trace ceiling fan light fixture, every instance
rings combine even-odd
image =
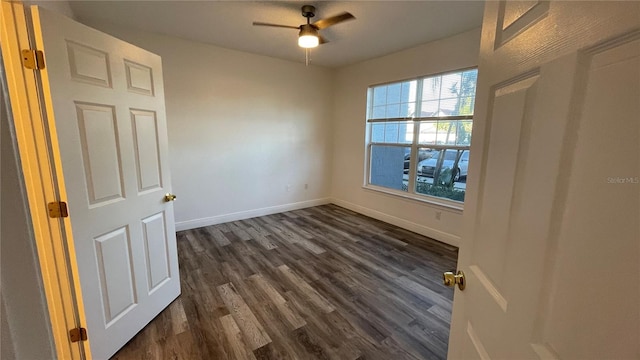
[[[264,26],[282,28],[295,29],[299,30],[298,45],[306,50],[305,52],[308,58],[309,49],[314,48],[321,44],[324,44],[328,42],[325,38],[319,35],[319,31],[346,21],[356,19],[353,15],[347,12],[343,12],[339,14],[326,18],[318,20],[312,23],[310,19],[315,17],[315,7],[311,5],[303,5],[301,9],[303,18],[306,18],[306,23],[299,26],[295,26],[262,22],[253,22],[253,26]]]
[[[300,36],[298,40],[298,45],[303,48],[314,48],[318,46],[319,44],[319,40],[317,36],[311,35],[303,35],[305,36]]]
[[[316,48],[319,44],[319,38],[317,30],[311,25],[305,24],[300,27],[300,31],[298,41],[298,45],[303,48]]]

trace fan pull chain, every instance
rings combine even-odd
[[[309,66],[309,52],[310,52],[309,48],[305,48],[305,65],[308,66]]]

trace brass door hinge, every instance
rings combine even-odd
[[[69,216],[67,204],[64,202],[51,202],[49,203],[48,204],[48,209],[49,217],[52,218],[64,218]]]
[[[85,328],[79,327],[69,330],[69,335],[71,343],[72,342],[86,341],[88,337],[87,338],[87,333]]]
[[[23,49],[21,53],[22,55],[22,60],[23,66],[29,69],[37,70],[44,69],[45,67],[44,55],[42,51],[39,50]]]

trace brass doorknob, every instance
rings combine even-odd
[[[465,280],[465,276],[463,272],[464,271],[459,270],[455,275],[453,272],[444,272],[443,275],[443,284],[449,287],[454,287],[456,283],[457,285],[460,290],[464,290],[466,285]]]
[[[175,201],[177,197],[176,195],[170,193],[166,193],[164,197],[164,201],[167,202]]]

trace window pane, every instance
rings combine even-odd
[[[444,99],[440,100],[440,107],[438,111],[437,116],[443,117],[444,116],[453,116],[458,115],[457,112],[457,108],[459,100],[456,98],[451,98],[447,99]]]
[[[386,103],[391,104],[406,103],[411,102],[415,103],[416,99],[417,89],[417,83],[416,79],[411,81],[402,82],[386,85],[387,89],[387,96]]]
[[[439,100],[436,100],[432,101],[426,101],[422,102],[421,117],[431,117],[438,116],[439,104]]]
[[[422,100],[435,100],[440,98],[440,93],[441,79],[440,75],[435,77],[427,78],[423,80]]]
[[[449,98],[457,98],[460,93],[461,81],[462,73],[455,73],[453,74],[447,74],[442,77],[441,83],[442,81],[440,98],[444,99]]]
[[[371,132],[372,130],[371,137],[371,142],[384,142],[384,136],[385,124],[383,123],[375,123],[371,124]]]
[[[422,110],[421,117],[441,116],[473,115],[473,110],[475,99],[475,94],[477,79],[477,69],[463,72],[443,75],[423,79]]]
[[[473,97],[463,97],[459,99],[459,103],[457,104],[456,113],[455,115],[473,115],[474,108],[475,102],[475,98]]]
[[[433,156],[434,152],[432,149],[419,149],[418,152],[418,158],[417,162],[419,162],[430,158]],[[404,160],[404,171],[405,175],[409,174],[411,155],[409,149],[411,148],[406,148],[406,152]],[[405,186],[408,181],[408,176],[405,176],[405,184]]]
[[[371,97],[369,100],[369,105],[371,108],[371,113],[367,115],[369,119],[377,119],[390,118],[407,117],[415,115],[417,88],[418,80],[402,82],[379,86],[372,88]]]
[[[387,92],[386,86],[378,86],[380,87],[375,87],[373,90],[373,106],[385,105],[386,104],[386,100]]]
[[[401,102],[401,86],[400,82],[395,84],[391,84],[387,86],[387,104],[396,104]]]
[[[420,122],[419,129],[420,132],[418,142],[421,145],[448,145],[469,146],[471,142],[472,128],[472,120],[435,120],[431,121],[424,121]]]
[[[473,120],[462,120],[457,122],[458,132],[456,140],[456,145],[461,146],[469,146],[471,143],[472,128]]]
[[[455,145],[457,137],[457,121],[453,120],[449,121],[443,120],[437,121],[437,129],[436,144],[441,145]]]
[[[393,105],[388,105],[386,109],[386,118],[396,118],[400,117],[400,104],[391,104]]]
[[[477,80],[477,69],[472,69],[474,70],[469,70],[462,73],[459,93],[457,94],[458,98],[458,103],[456,106],[454,115],[473,115],[475,99]]]
[[[402,83],[401,96],[403,102],[415,102],[416,100],[416,96],[417,82],[418,81],[414,80],[413,81],[405,82]]]
[[[420,122],[419,127],[419,138],[418,140],[419,144],[431,144],[436,145],[437,127],[438,121],[423,121],[425,122]]]
[[[462,77],[462,83],[461,87],[463,96],[467,95],[471,96],[475,96],[475,92],[477,84],[477,69],[474,69],[463,72]]]
[[[404,174],[405,159],[410,153],[410,147],[391,146],[379,145],[374,145],[371,147],[370,178],[370,184],[403,191],[408,191],[407,185],[407,181]]]
[[[400,104],[400,112],[399,117],[410,117],[414,116],[415,104],[413,103],[404,103]]]
[[[466,189],[466,179],[468,171],[468,149],[461,150],[453,149],[440,149],[420,148],[419,152],[429,153],[430,157],[418,162],[416,172],[416,187],[415,191],[420,194],[444,198],[457,201],[464,201],[464,197]]]
[[[390,123],[385,123],[385,135],[384,142],[391,143],[397,143],[398,141],[398,132],[399,128],[398,123],[394,122]]]
[[[385,106],[374,106],[373,109],[372,113],[369,118],[372,119],[380,119],[385,118],[385,114],[386,108]]]
[[[412,143],[413,139],[413,122],[403,121],[401,122],[385,122],[371,123],[371,142],[377,143],[408,144]]]

